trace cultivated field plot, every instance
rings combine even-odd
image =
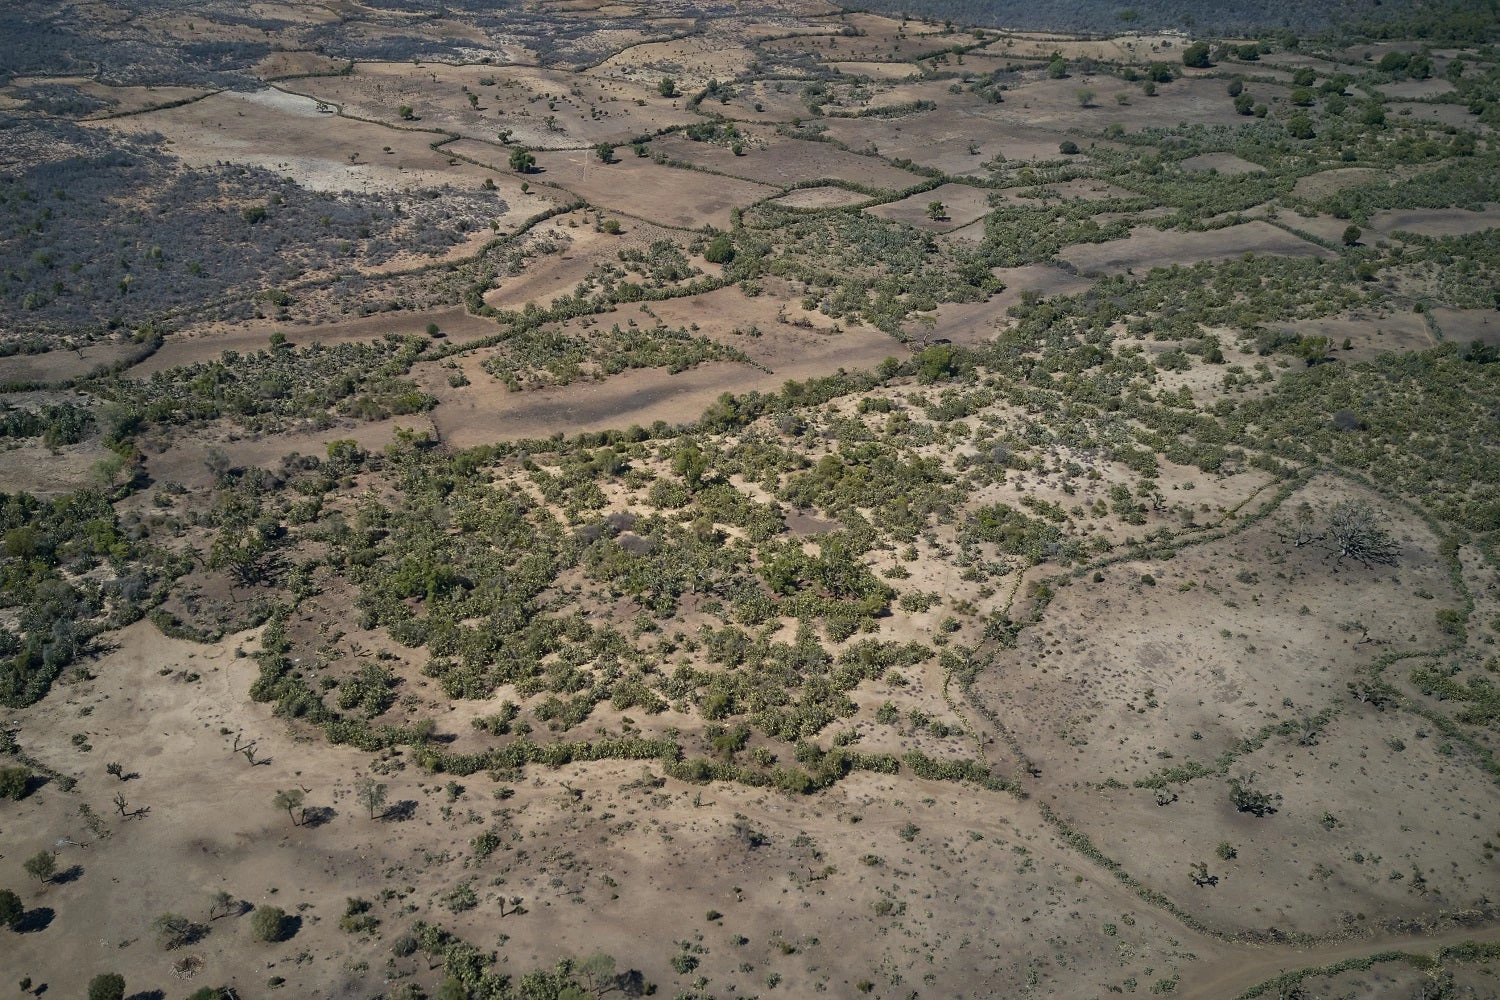
[[[852,184],[889,191],[901,191],[923,181],[920,176],[893,166],[879,159],[845,151],[829,144],[790,139],[757,129],[746,129],[740,153],[736,154],[731,146],[695,141],[679,136],[671,136],[652,142],[651,148],[669,159],[716,172],[780,187],[826,179],[837,179]]]
[[[1056,160],[1061,137],[1055,132],[1001,124],[973,109],[961,109],[948,114],[921,112],[893,118],[835,119],[826,122],[828,134],[856,150],[877,152],[884,157],[910,160],[922,166],[941,170],[956,175],[982,175],[986,161],[996,158]]]
[[[1386,210],[1371,216],[1371,227],[1384,234],[1403,232],[1438,238],[1483,232],[1500,228],[1500,205],[1491,205],[1480,211],[1464,209],[1429,210]]]
[[[1209,125],[1229,125],[1244,120],[1236,111],[1222,81],[1204,78],[1184,78],[1158,85],[1155,96],[1146,96],[1141,85],[1107,78],[1047,79],[1044,74],[1035,74],[1039,78],[1004,93],[1004,103],[982,107],[981,113],[995,122],[1095,134],[1115,123],[1132,132],[1162,121]],[[1253,93],[1258,101],[1285,99],[1289,88],[1267,84],[1254,84]],[[1083,107],[1080,90],[1094,93]]]
[[[1210,170],[1231,176],[1240,174],[1264,172],[1264,168],[1258,164],[1252,163],[1231,154],[1214,153],[1210,154],[1202,154],[1183,160],[1180,165],[1185,169],[1194,170]]]
[[[1192,263],[1203,260],[1223,259],[1249,253],[1285,256],[1327,256],[1329,251],[1265,222],[1254,221],[1210,231],[1181,233],[1139,226],[1127,239],[1069,248],[1063,258],[1084,273],[1117,273]]]
[[[850,207],[870,200],[870,196],[862,193],[835,186],[814,186],[795,190],[776,198],[770,200],[769,204],[798,209],[824,209]]]
[[[970,224],[989,212],[989,195],[985,190],[967,185],[950,183],[894,202],[889,202],[866,209],[871,214],[880,218],[897,221],[935,232],[945,232]]]
[[[727,229],[730,209],[745,206],[780,193],[777,187],[690,170],[659,165],[649,158],[639,158],[627,153],[612,164],[602,164],[593,151],[579,152],[562,151],[537,154],[538,180],[584,198],[593,204],[670,227],[693,228],[711,225]]]

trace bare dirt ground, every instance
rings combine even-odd
[[[537,181],[553,185],[614,211],[668,226],[693,229],[706,225],[728,228],[730,209],[744,206],[779,193],[777,187],[660,165],[648,158],[638,158],[626,151],[614,164],[603,164],[591,150],[539,153]]]
[[[1381,233],[1390,234],[1402,231],[1433,237],[1456,236],[1500,228],[1500,206],[1487,206],[1483,212],[1463,209],[1437,210],[1389,210],[1376,213],[1371,220],[1372,227]]]
[[[831,186],[816,186],[794,190],[787,194],[771,200],[769,203],[799,209],[823,209],[848,207],[869,200],[869,196],[842,188]]]
[[[1433,315],[1446,340],[1461,343],[1479,340],[1493,346],[1500,343],[1500,317],[1494,310],[1478,309],[1463,310],[1438,307],[1433,310]]]
[[[1182,161],[1181,166],[1191,170],[1211,170],[1230,176],[1247,173],[1264,172],[1264,168],[1234,155],[1222,153],[1199,154]]]
[[[735,177],[783,187],[822,179],[836,179],[863,186],[898,191],[921,182],[921,177],[874,158],[847,152],[827,144],[791,139],[770,134],[768,130],[749,129],[742,153],[738,156],[727,146],[696,142],[674,136],[654,144],[670,159]]]
[[[203,166],[226,162],[256,166],[293,178],[296,183],[318,191],[406,190],[445,184],[477,189],[492,173],[430,149],[439,135],[373,125],[319,110],[315,99],[272,89],[251,93],[222,93],[191,104],[110,121],[105,127],[140,133],[162,133],[170,141],[172,153],[190,165]]]
[[[874,206],[865,210],[877,217],[901,222],[934,232],[948,232],[969,224],[983,217],[989,210],[989,195],[985,190],[966,185],[949,183],[927,192],[922,192],[898,201]],[[933,202],[941,203],[942,210],[937,219],[932,218],[930,209]]]
[[[745,10],[565,0],[483,12],[288,2],[128,16],[101,0],[87,11],[198,52],[245,55],[231,86],[112,86],[86,76],[10,80],[0,109],[39,80],[82,94],[87,137],[160,135],[185,169],[256,165],[310,190],[351,194],[481,192],[497,209],[440,254],[307,270],[279,309],[269,288],[233,321],[177,313],[137,335],[123,318],[76,348],[0,358],[0,383],[78,382],[77,388],[7,394],[0,450],[0,574],[31,595],[0,608],[0,667],[17,672],[64,648],[87,617],[31,623],[65,598],[133,611],[83,649],[39,702],[8,711],[0,736],[37,774],[19,801],[0,800],[0,887],[20,892],[26,911],[0,962],[31,996],[80,996],[98,971],[122,972],[131,1000],[164,1000],[203,985],[262,995],[414,1000],[442,984],[444,956],[406,946],[418,920],[452,930],[507,976],[603,950],[666,996],[1236,997],[1284,971],[1497,938],[1491,904],[1500,798],[1486,725],[1500,592],[1488,539],[1310,459],[1301,472],[1234,413],[1290,386],[1390,364],[1349,407],[1378,408],[1404,377],[1383,357],[1500,338],[1500,312],[1431,305],[1441,277],[1415,240],[1391,253],[1392,233],[1461,236],[1493,229],[1500,209],[1387,209],[1347,248],[1344,218],[1298,216],[1273,196],[1240,214],[1192,198],[1285,167],[1305,200],[1438,166],[1318,168],[1388,156],[1281,140],[1293,68],[1355,72],[1406,43],[1355,47],[1352,65],[1288,50],[1179,76],[1150,96],[1121,69],[1179,63],[1188,35],[984,33],[791,1]],[[1252,257],[1317,257],[1323,299],[1267,317],[1256,289],[1304,293],[1271,265],[1206,305],[1173,300],[1143,318],[1105,277]],[[460,757],[551,739],[663,738],[694,767],[741,767],[735,780],[688,781],[665,759],[463,769]],[[252,701],[268,603],[285,605],[290,676],[388,749],[332,744],[299,702]],[[1128,238],[1067,246],[1052,260],[983,242],[992,204],[1135,225]],[[431,336],[424,355],[309,379],[262,352],[276,334],[298,346]],[[1393,532],[1394,565],[1340,559],[1298,525],[1353,499]],[[1438,79],[1383,84],[1391,139],[1476,125]],[[925,659],[863,675],[826,712],[777,731],[783,686],[815,709],[864,641],[924,645]],[[1401,997],[1432,985],[1428,968],[1386,963],[1306,979],[1311,995]],[[693,341],[699,362],[555,360],[595,348],[612,326]],[[54,450],[14,412],[64,400],[95,405],[100,427]],[[114,511],[60,544],[29,529],[81,489],[115,496]],[[25,241],[46,232],[46,213],[22,221],[3,301],[35,270],[71,275]],[[515,618],[552,625],[567,634],[547,651],[481,648]],[[181,371],[229,352],[255,359],[231,394]],[[1329,338],[1328,364],[1255,349],[1267,331]],[[876,387],[794,405],[813,379],[880,370]],[[1013,306],[1090,292],[1046,305],[1036,348],[993,339],[1017,327]],[[536,601],[504,605],[555,546],[571,560]],[[1461,995],[1496,996],[1492,964],[1443,960]],[[790,789],[831,747],[856,755],[816,793]],[[781,674],[708,654],[737,640],[766,642]],[[1307,440],[1368,432],[1303,401]],[[1130,158],[1157,141],[1177,189],[1158,191]],[[249,908],[286,908],[288,940],[254,941]],[[164,342],[116,381],[86,379],[163,330]],[[713,709],[709,685],[739,670],[765,687]],[[195,642],[147,619],[147,597],[189,626],[230,631]],[[151,924],[166,912],[194,921],[193,941],[163,949]],[[881,204],[827,180],[895,194],[927,180],[912,166],[942,171],[935,189]],[[342,702],[367,671],[390,678],[391,703]],[[1243,71],[1266,120],[1236,113],[1225,77]],[[539,441],[635,427],[654,430],[557,451]],[[683,126],[734,121],[741,142],[690,140]],[[1484,423],[1408,448],[1458,454]],[[38,851],[54,851],[60,874],[44,883],[22,869]],[[754,422],[727,411],[749,392],[775,398]],[[384,805],[366,810],[353,790],[367,776],[387,785]],[[731,236],[732,260],[707,262],[710,226]],[[514,562],[470,573],[468,543]],[[841,587],[884,594],[868,606],[824,599]],[[139,251],[101,222],[100,254]],[[620,700],[627,670],[660,705]],[[339,283],[369,282],[370,301],[334,300]],[[1474,488],[1462,508],[1478,524],[1491,500]],[[1179,211],[1234,226],[1177,230]],[[786,253],[774,226],[790,218],[802,243]],[[116,404],[156,375],[161,397]],[[507,540],[514,524],[539,527],[534,546]],[[28,516],[15,491],[58,502]],[[509,167],[517,147],[535,152],[534,173]],[[489,682],[524,657],[537,673]],[[481,696],[457,698],[455,662]],[[710,407],[728,431],[692,429]],[[1489,477],[1489,451],[1461,474]],[[1104,198],[1151,205],[1128,217]],[[828,260],[857,280],[827,284]]]

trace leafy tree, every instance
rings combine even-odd
[[[1316,134],[1312,121],[1306,114],[1300,113],[1291,116],[1287,121],[1286,127],[1289,134],[1298,140],[1306,140],[1314,138]]]
[[[675,79],[671,77],[662,77],[658,84],[658,91],[661,96],[667,98],[671,98],[677,96],[677,85]]]
[[[24,906],[19,896],[12,890],[0,890],[0,925],[12,928],[16,928],[24,916]]]
[[[1280,801],[1281,795],[1265,792],[1255,787],[1253,775],[1242,778],[1237,777],[1230,780],[1230,790],[1231,800],[1239,811],[1250,813],[1258,817],[1263,817],[1276,811],[1276,806]]]
[[[615,162],[615,146],[607,142],[600,142],[595,147],[595,152],[598,158],[602,163],[611,164]]]
[[[398,112],[399,117],[403,120],[415,120],[416,116],[411,105],[399,105]]]
[[[1087,108],[1091,106],[1096,94],[1094,90],[1087,88],[1080,88],[1074,93],[1081,108]]]
[[[300,821],[294,810],[302,809],[305,797],[305,793],[300,789],[279,790],[273,800],[273,804],[279,809],[284,809],[295,826],[300,825]]]
[[[1357,246],[1363,234],[1359,226],[1351,224],[1343,231],[1342,238],[1344,245],[1349,246]]]
[[[1289,99],[1292,104],[1301,107],[1306,107],[1310,106],[1314,103],[1314,99],[1311,89],[1304,87],[1297,87],[1290,92]]]
[[[947,218],[946,208],[942,202],[938,200],[930,201],[927,207],[927,214],[928,218],[934,221],[939,221]]]
[[[524,147],[518,147],[512,149],[509,155],[509,164],[511,169],[517,173],[528,174],[535,170],[536,158],[532,152]]]
[[[1055,58],[1048,64],[1047,71],[1048,77],[1054,79],[1063,79],[1068,77],[1068,69],[1066,61],[1059,56]]]
[[[359,779],[355,785],[355,791],[356,801],[367,807],[371,819],[375,818],[376,812],[385,804],[387,792],[387,786],[367,776]]]
[[[1227,91],[1230,97],[1238,97],[1244,90],[1243,80],[1235,79],[1228,84]]]
[[[728,233],[719,233],[710,240],[704,251],[704,259],[711,263],[726,264],[733,260],[734,254],[734,249],[732,241]]]
[[[1193,43],[1183,50],[1182,61],[1184,66],[1192,68],[1208,68],[1212,66],[1210,59],[1210,45],[1206,42],[1201,41]]]
[[[271,943],[283,941],[290,935],[290,922],[284,910],[274,906],[264,905],[256,908],[251,917],[252,934],[255,940]]]
[[[29,858],[23,863],[24,870],[33,877],[44,883],[50,881],[57,871],[56,856],[50,851],[44,850]]]
[[[103,973],[92,978],[88,987],[88,1000],[123,1000],[125,993],[125,980],[119,973]]]
[[[1073,140],[1065,140],[1059,144],[1059,152],[1064,155],[1076,155],[1080,151],[1078,145]]]

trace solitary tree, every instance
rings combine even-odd
[[[123,1000],[125,993],[125,979],[117,973],[105,973],[93,977],[88,986],[88,1000]]]
[[[661,96],[668,98],[676,97],[677,91],[677,87],[675,79],[671,77],[662,77],[658,84],[658,90]]]
[[[1087,88],[1080,88],[1074,93],[1081,108],[1087,108],[1091,106],[1096,94],[1094,90]]]
[[[615,146],[607,142],[601,142],[596,145],[595,150],[597,156],[600,161],[606,164],[610,164],[615,162],[615,155],[614,157]]]
[[[300,825],[299,816],[293,811],[302,809],[305,797],[305,793],[301,789],[279,790],[272,801],[277,808],[285,810],[295,826]]]
[[[1184,66],[1192,68],[1208,68],[1212,65],[1210,59],[1210,45],[1206,42],[1201,41],[1194,43],[1183,50],[1182,61]]]
[[[28,874],[44,883],[50,881],[56,872],[56,856],[52,852],[43,850],[25,861],[23,867]]]
[[[942,202],[938,200],[930,201],[927,210],[927,216],[934,221],[939,221],[947,218],[946,208]]]
[[[1363,234],[1359,226],[1350,224],[1343,232],[1342,238],[1344,245],[1353,247],[1358,244]]]
[[[1049,78],[1056,79],[1062,79],[1068,77],[1068,69],[1066,61],[1058,55],[1048,64],[1047,71]]]
[[[527,149],[523,147],[516,147],[511,150],[509,157],[509,164],[512,170],[518,173],[527,174],[533,172],[536,162],[535,156]]]
[[[18,926],[24,914],[24,907],[19,896],[11,890],[0,890],[0,924],[13,929]]]
[[[376,812],[383,807],[386,800],[387,788],[385,784],[377,782],[371,777],[366,776],[357,780],[355,787],[355,795],[358,802],[367,807],[371,819],[375,818]]]

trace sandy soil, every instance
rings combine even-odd
[[[1372,228],[1384,234],[1406,231],[1425,236],[1434,237],[1456,236],[1500,228],[1500,205],[1490,205],[1483,211],[1474,211],[1460,208],[1441,210],[1388,210],[1375,213],[1371,219]]]
[[[1248,252],[1292,256],[1329,256],[1330,252],[1265,222],[1253,221],[1239,225],[1203,232],[1165,232],[1149,227],[1139,227],[1126,239],[1111,242],[1068,247],[1062,256],[1084,273],[1114,274],[1206,260],[1224,259]]]
[[[1232,176],[1247,173],[1264,172],[1264,168],[1234,155],[1225,153],[1209,153],[1192,157],[1182,161],[1180,166],[1189,170],[1212,170],[1219,173]]]
[[[847,152],[829,144],[792,139],[774,135],[764,129],[750,129],[741,155],[737,156],[727,147],[673,136],[654,142],[651,148],[658,149],[670,159],[737,177],[781,187],[814,180],[835,179],[886,190],[901,190],[921,182],[924,178],[870,157]]]
[[[948,232],[969,224],[983,217],[989,210],[989,192],[966,185],[949,183],[927,192],[922,192],[901,200],[869,207],[866,211],[877,217],[904,223],[934,232]],[[935,220],[930,217],[929,208],[932,202],[940,202],[944,209],[941,217]]]
[[[848,207],[869,200],[869,196],[838,187],[828,186],[817,186],[795,190],[785,195],[770,200],[771,204],[802,209],[823,209]]]

